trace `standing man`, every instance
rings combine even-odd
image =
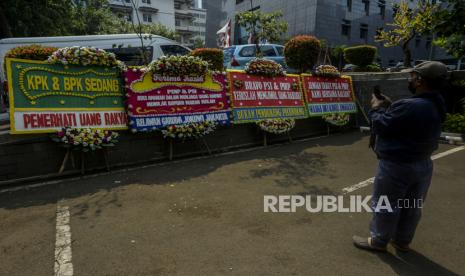
[[[400,100],[390,104],[390,100],[383,95],[373,95],[371,102],[372,108],[369,114],[372,121],[372,132],[376,135],[374,149],[379,160],[379,164],[375,178],[372,202],[374,208],[381,196],[387,197],[392,210],[374,210],[373,217],[370,226],[370,237],[353,236],[353,242],[355,246],[362,249],[378,251],[386,251],[387,244],[391,242],[392,246],[401,251],[408,251],[421,215],[422,203],[426,196],[432,178],[433,166],[431,155],[438,147],[438,141],[441,131],[441,125],[445,118],[445,105],[440,90],[448,76],[447,67],[442,63],[434,61],[427,61],[403,72],[410,72],[409,84],[408,88],[414,95],[410,98]]]

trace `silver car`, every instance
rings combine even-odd
[[[242,70],[247,63],[251,60],[256,57],[256,44],[247,44],[245,45],[237,45],[229,47],[223,49],[224,57],[224,67],[227,69],[237,69]],[[287,67],[285,63],[284,54],[284,46],[275,44],[263,44],[259,47],[264,58],[269,60],[273,60],[280,64],[285,68]]]

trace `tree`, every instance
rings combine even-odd
[[[21,0],[2,0],[0,3],[0,22],[2,23],[3,35],[6,36],[10,35],[16,37],[35,36],[70,35],[70,28],[73,24],[71,19],[73,13],[74,5],[71,0],[39,0],[35,1]]]
[[[142,33],[155,35],[159,35],[173,40],[177,40],[178,35],[175,31],[170,29],[164,25],[160,23],[153,23],[149,24],[141,24]],[[108,28],[102,33],[109,34],[133,33],[139,30],[138,26],[135,31],[132,23],[127,21],[123,19],[119,19],[119,21],[114,25],[110,27],[112,28]]]
[[[448,4],[446,8],[437,11],[434,15],[434,31],[438,34],[434,42],[434,43],[440,47],[445,49],[448,53],[459,59],[465,56],[465,1],[461,0],[447,0]]]
[[[418,5],[412,10],[405,1],[401,1],[398,5],[393,8],[395,13],[393,22],[386,25],[393,27],[389,30],[380,30],[374,39],[378,42],[384,42],[384,46],[387,47],[399,46],[402,48],[404,55],[404,67],[411,67],[411,51],[409,47],[409,42],[417,35],[425,34],[431,32],[432,25],[433,13],[437,6],[429,3],[426,1],[420,1]]]
[[[197,49],[205,47],[205,43],[201,38],[197,37],[193,42],[192,47],[192,49]]]
[[[236,21],[238,25],[244,27],[248,33],[252,35],[252,38],[256,46],[256,50],[257,56],[260,56],[261,54],[259,43],[264,41],[271,42],[279,41],[282,34],[286,32],[288,25],[286,21],[280,20],[283,14],[280,12],[266,13],[262,13],[259,9],[254,11],[246,11],[236,14]]]
[[[74,0],[75,5],[72,11],[72,25],[69,32],[75,35],[84,35],[105,34],[114,33],[113,30],[117,29],[121,24],[122,19],[118,18],[109,8],[108,0]]]
[[[0,3],[0,38],[6,37],[56,36],[65,35],[86,35],[105,34],[128,33],[135,33],[139,32],[163,36],[175,40],[176,38],[176,33],[165,26],[157,23],[153,24],[138,24],[135,26],[131,23],[115,15],[110,9],[108,0],[37,0],[33,1],[27,0],[2,0]],[[134,27],[138,27],[136,31]]]

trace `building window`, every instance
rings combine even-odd
[[[352,0],[347,0],[347,8],[350,13],[352,10]]]
[[[382,31],[385,29],[382,27],[378,27],[376,30],[376,37],[380,36]]]
[[[348,36],[346,37],[350,38],[351,28],[351,22],[348,20],[342,20],[342,29],[341,34],[344,36]]]
[[[364,7],[365,13],[368,17],[369,14],[370,4],[370,1],[368,0],[362,0],[363,4],[364,2]]]
[[[151,0],[142,0],[142,3],[151,4]]]
[[[144,13],[143,16],[143,21],[146,22],[152,22],[152,16],[153,15]]]
[[[384,21],[385,18],[385,15],[386,1],[384,0],[379,0],[378,4],[379,10],[381,17]]]
[[[176,19],[175,22],[175,26],[181,26],[181,21],[178,19]]]
[[[421,38],[418,34],[415,38],[415,48],[419,48],[421,43]]]
[[[363,24],[360,24],[360,39],[366,40],[364,41],[367,42],[368,36],[368,26],[369,25],[361,23]]]
[[[236,5],[241,3],[245,1],[243,0],[236,0]]]

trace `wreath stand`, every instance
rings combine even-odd
[[[74,169],[76,168],[75,164],[75,160],[73,151],[71,148],[67,148],[67,149],[66,153],[59,170],[57,174],[62,174],[64,170],[69,159],[71,160],[71,164],[73,169]],[[82,151],[81,152],[81,164],[80,169],[81,175],[85,175],[85,160],[86,152]],[[108,152],[105,146],[102,150],[106,169],[108,171],[110,171],[110,169],[108,157]]]
[[[171,138],[168,138],[169,142],[169,157],[168,155],[169,161],[172,161],[173,157],[174,149],[174,145],[175,139]],[[207,142],[203,136],[202,138],[196,139],[194,140],[198,143],[200,143],[207,149],[208,155],[211,155],[212,153],[210,148]]]
[[[267,147],[268,143],[267,138],[267,132],[262,130],[263,134],[263,146],[266,147]],[[288,137],[289,143],[292,143],[292,138],[290,134],[290,131],[286,132],[286,133]],[[278,134],[276,135],[280,135],[282,134]]]

